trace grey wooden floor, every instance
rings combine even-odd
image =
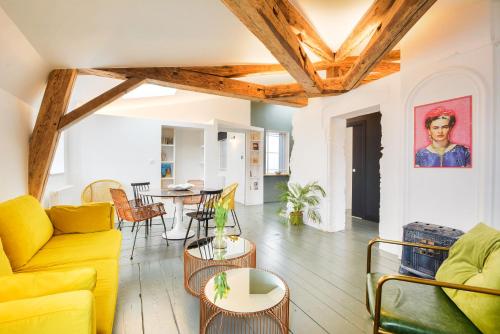
[[[293,227],[281,224],[276,215],[276,204],[267,204],[262,206],[238,206],[237,211],[243,230],[243,236],[255,242],[257,246],[257,266],[275,272],[285,279],[290,289],[290,331],[297,334],[334,333],[369,333],[371,323],[364,305],[364,285],[367,241],[378,235],[378,224],[354,219],[345,231],[334,233],[323,232],[307,226]],[[199,300],[184,291],[183,281],[182,241],[171,241],[169,248],[161,237],[162,227],[155,225],[152,233],[146,238],[142,230],[139,234],[133,262],[129,260],[133,238],[129,228],[124,229],[120,273],[120,284],[114,329],[114,333],[199,333]],[[374,271],[395,272],[399,263],[397,257],[382,251],[374,251]]]

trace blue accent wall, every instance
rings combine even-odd
[[[266,130],[272,130],[287,131],[290,135],[290,151],[293,145],[292,132],[292,120],[293,114],[298,109],[289,107],[262,103],[258,102],[251,102],[251,125],[264,128]],[[264,202],[274,202],[278,201],[278,196],[279,194],[276,188],[276,184],[280,182],[287,182],[289,178],[288,176],[264,176]],[[265,156],[265,150],[264,152],[264,158]]]

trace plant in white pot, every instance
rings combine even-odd
[[[277,187],[280,192],[279,199],[282,204],[279,211],[280,216],[285,217],[290,224],[295,225],[303,224],[304,211],[310,221],[321,223],[321,217],[318,208],[321,198],[326,196],[326,193],[322,187],[315,181],[302,186],[297,183],[289,183],[283,182],[278,184]],[[289,207],[291,208],[289,213]]]

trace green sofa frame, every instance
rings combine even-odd
[[[403,275],[383,275],[377,282],[375,301],[375,308],[373,318],[373,334],[398,334],[387,331],[380,327],[380,321],[383,287],[385,283],[392,280],[409,282],[411,283],[429,285],[445,288],[449,288],[473,292],[478,293],[482,293],[491,295],[500,296],[500,290],[486,288],[446,282]],[[450,248],[431,245],[414,243],[383,239],[379,238],[376,238],[369,241],[367,248],[367,274],[371,273],[372,246],[379,243],[393,244],[397,245],[415,247],[443,251],[449,251]],[[366,294],[366,308],[371,315],[369,303],[369,295],[367,289]]]

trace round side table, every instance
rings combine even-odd
[[[184,249],[184,286],[187,292],[198,297],[205,283],[209,278],[218,273],[232,268],[247,267],[256,268],[256,248],[254,243],[246,239],[236,236],[225,236],[227,247],[221,250],[214,248],[213,242],[214,237],[203,238],[197,241],[192,242]]]
[[[225,271],[227,283],[230,289],[225,297],[215,300],[214,280],[218,274],[208,280],[200,296],[200,334],[241,333],[263,334],[276,333],[287,334],[289,326],[289,291],[285,282],[273,273],[259,269],[251,268],[238,268]]]

